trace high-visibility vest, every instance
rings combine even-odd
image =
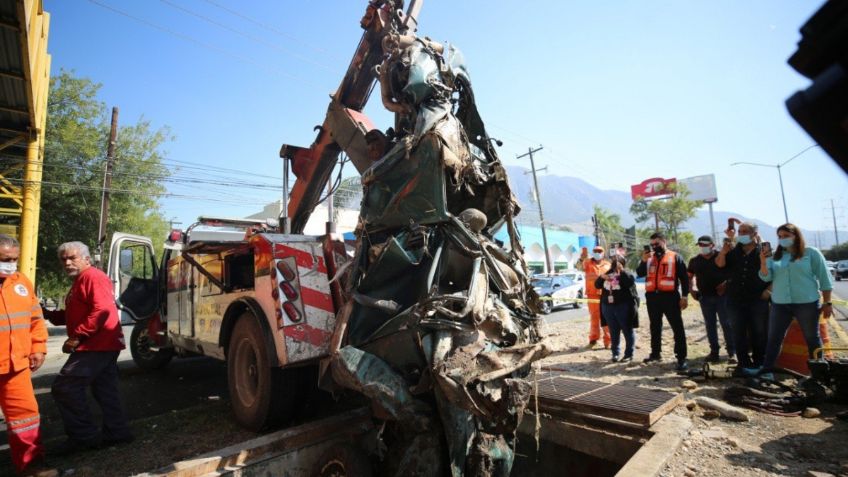
[[[40,305],[29,280],[19,272],[5,278],[0,287],[0,374],[17,372],[29,367],[29,355],[33,353],[46,353],[46,346],[48,334]]]
[[[672,251],[667,250],[658,262],[655,256],[651,256],[648,260],[647,267],[646,292],[652,292],[656,291],[665,292],[674,292],[676,289],[676,253]]]

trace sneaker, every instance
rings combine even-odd
[[[729,355],[727,363],[730,365],[734,365],[738,364],[738,362],[734,355]]]
[[[742,370],[742,375],[746,377],[754,377],[758,375],[762,370],[762,367],[756,367],[754,368],[741,368]]]
[[[611,361],[612,363],[616,363],[620,361],[621,360],[619,356],[614,356],[616,355],[612,356]]]
[[[765,372],[767,373],[762,373],[758,376],[760,380],[769,381],[775,381],[775,379],[774,374],[770,372]]]
[[[632,363],[633,359],[633,357],[631,356],[626,356],[622,358],[620,362],[625,363]]]
[[[689,370],[688,364],[686,360],[679,360],[675,369],[678,372],[685,372]]]
[[[662,360],[661,356],[653,355],[649,355],[647,358],[643,359],[643,363],[659,362],[663,361]]]
[[[710,363],[716,363],[720,362],[720,357],[718,352],[716,351],[712,351],[705,359],[706,361]]]

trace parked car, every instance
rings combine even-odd
[[[835,273],[835,278],[838,282],[843,279],[848,279],[848,260],[841,260],[836,264]]]
[[[825,261],[827,269],[829,273],[833,279],[836,279],[836,262],[835,262],[827,260]]]
[[[573,281],[574,283],[583,286],[585,290],[585,273],[581,271],[573,270],[571,271],[567,271],[562,273],[561,275],[566,277]]]
[[[542,301],[542,312],[547,315],[555,308],[566,305],[572,305],[575,309],[582,306],[581,302],[570,300],[568,299],[583,298],[583,285],[576,283],[564,275],[544,275],[542,276],[537,276],[531,279],[531,284],[540,297],[551,298]]]

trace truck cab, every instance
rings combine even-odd
[[[164,366],[175,356],[202,355],[226,361],[231,400],[237,420],[248,429],[259,430],[290,417],[300,390],[296,376],[305,367],[326,356],[340,299],[338,282],[329,283],[337,268],[348,260],[342,237],[334,235],[315,236],[280,234],[273,223],[256,220],[202,217],[185,232],[173,231],[165,242],[163,256],[157,265],[152,241],[145,237],[117,233],[113,235],[108,272],[114,284],[116,300],[123,317],[134,322],[130,345],[134,361],[144,369],[156,369]]]

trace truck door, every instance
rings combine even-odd
[[[158,272],[152,242],[149,238],[145,237],[121,233],[114,233],[112,239],[107,267],[107,273],[112,281],[117,306],[121,313],[121,324],[131,324],[136,321],[148,318],[158,311],[160,295],[158,285]]]

